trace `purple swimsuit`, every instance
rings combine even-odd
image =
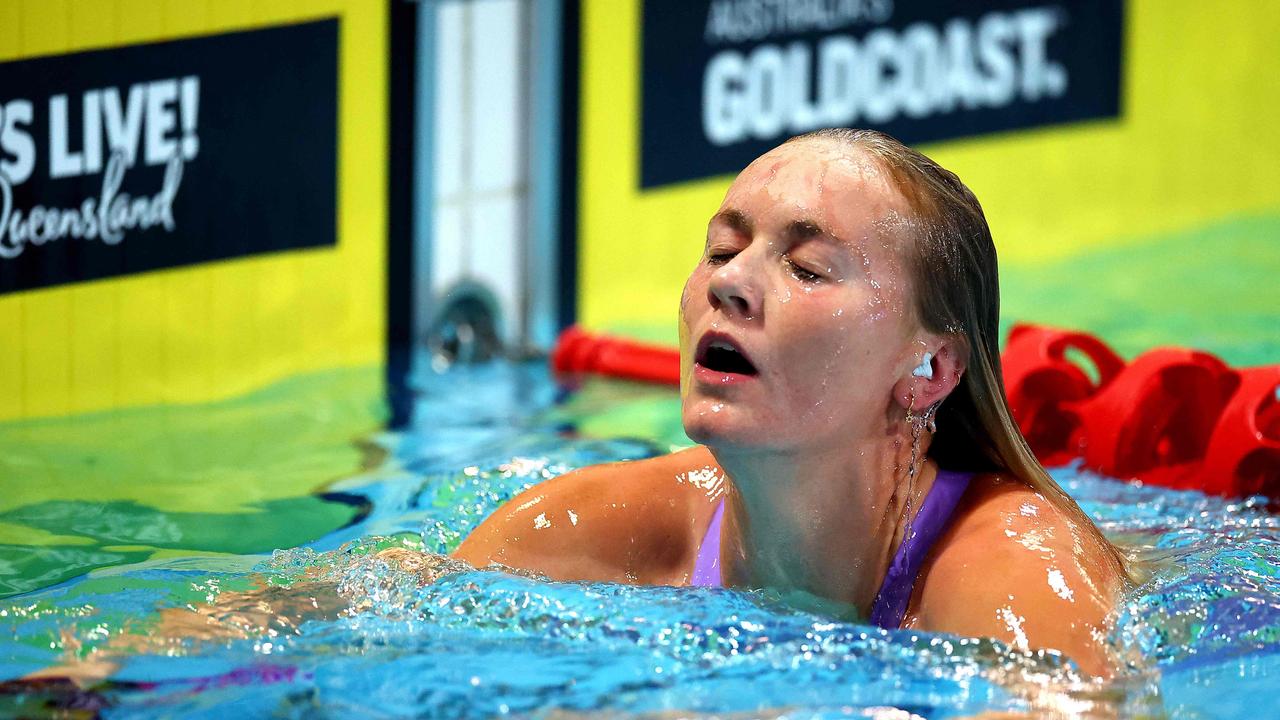
[[[871,610],[870,623],[883,628],[898,628],[903,621],[916,578],[925,559],[935,543],[945,530],[956,506],[967,488],[973,473],[939,470],[935,480],[911,525],[910,534],[899,547],[884,578]],[[723,499],[716,510],[699,550],[690,585],[704,587],[718,587],[722,586],[719,562],[720,533],[724,510]]]

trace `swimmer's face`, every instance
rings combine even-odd
[[[882,425],[894,402],[893,386],[919,362],[919,333],[903,251],[910,239],[908,206],[888,175],[863,151],[828,140],[806,140],[778,147],[755,161],[737,177],[709,226],[704,254],[688,280],[681,301],[681,390],[684,429],[694,441],[725,448],[815,448],[860,437]]]

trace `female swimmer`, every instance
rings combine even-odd
[[[1123,558],[1035,460],[1009,415],[999,368],[997,263],[993,241],[979,202],[954,174],[888,136],[870,131],[826,130],[792,139],[753,162],[736,178],[709,224],[704,254],[687,281],[680,307],[682,420],[695,448],[654,459],[587,468],[538,484],[493,514],[467,538],[454,555],[478,567],[493,563],[540,572],[554,579],[680,585],[695,583],[806,593],[848,606],[878,625],[998,638],[1023,649],[1058,649],[1093,674],[1108,674],[1105,622],[1126,582]]]

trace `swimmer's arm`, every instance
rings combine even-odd
[[[691,504],[699,497],[675,479],[684,470],[713,460],[704,448],[695,448],[662,457],[584,468],[544,482],[521,493],[491,515],[467,537],[452,555],[479,568],[494,563],[537,572],[553,579],[653,583],[671,582],[672,574],[689,556]]]
[[[1034,531],[1029,523],[1019,524],[1017,516],[1010,522],[1010,509],[991,508],[989,512],[971,518],[933,559],[914,603],[914,627],[972,637],[994,637],[1020,650],[1055,649],[1076,662],[1085,673],[1108,676],[1115,671],[1106,641],[1107,619],[1123,587],[1118,566],[1093,535],[1093,529],[1079,530],[1061,516],[1042,524]],[[1041,518],[1055,511],[1048,503],[1043,503]]]

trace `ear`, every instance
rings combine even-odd
[[[894,387],[894,397],[904,409],[919,411],[943,400],[957,387],[966,369],[967,349],[963,336],[929,334],[913,346],[917,349],[908,358],[899,380]]]

